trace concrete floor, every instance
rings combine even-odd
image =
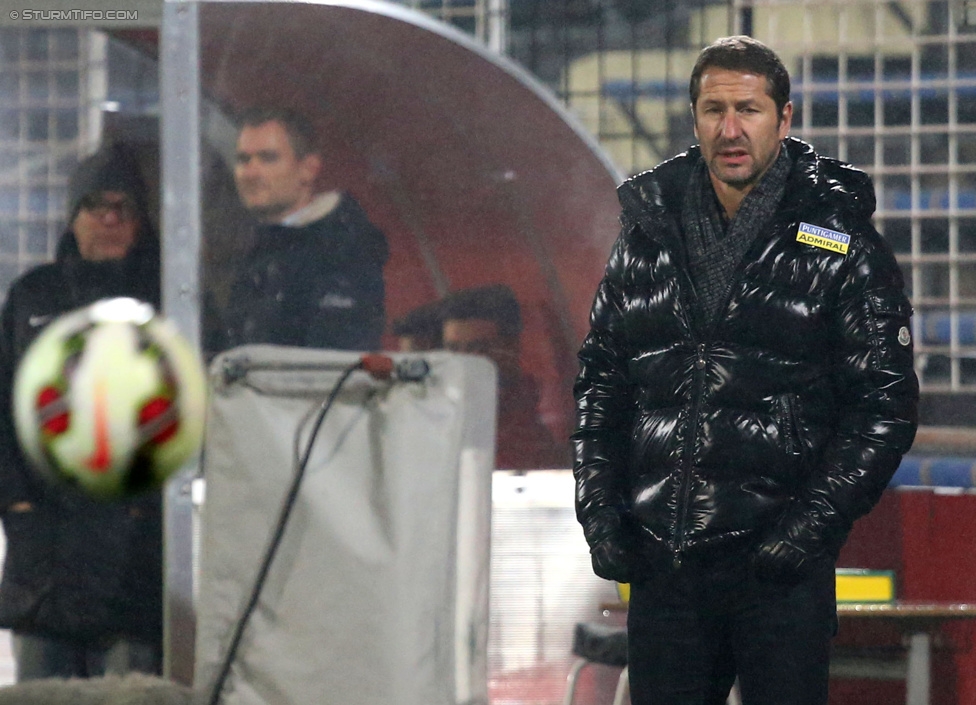
[[[575,483],[569,471],[551,471],[526,474],[495,472],[493,493],[491,575],[491,621],[488,647],[490,667],[489,692],[494,705],[558,705],[566,688],[566,676],[575,658],[571,655],[573,630],[577,621],[602,620],[600,603],[617,599],[614,586],[591,575],[588,551],[576,522],[573,503]],[[611,701],[620,670],[607,668],[585,678],[574,705],[592,705]],[[0,630],[0,686],[14,683],[14,667],[8,630]],[[0,530],[0,562],[4,553],[4,535]]]

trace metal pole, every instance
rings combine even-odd
[[[508,0],[488,0],[488,48],[497,53],[503,55],[508,53],[508,39],[507,35],[508,21]]]
[[[906,690],[906,705],[929,705],[930,699],[931,678],[930,674],[931,666],[931,635],[926,632],[917,632],[911,634],[908,638],[909,647],[907,661]]]
[[[198,349],[200,341],[200,173],[199,124],[200,118],[198,5],[184,0],[167,0],[164,5],[161,39],[161,66],[162,258],[162,289],[163,311]],[[189,685],[193,680],[195,637],[192,478],[198,473],[198,461],[194,461],[167,485],[164,497],[164,672],[171,679]]]

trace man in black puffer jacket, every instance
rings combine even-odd
[[[719,40],[702,52],[692,74],[690,92],[698,146],[619,187],[622,228],[595,299],[575,391],[578,414],[574,437],[577,510],[598,576],[632,584],[628,619],[631,690],[634,705],[723,704],[737,675],[744,705],[824,705],[827,701],[829,642],[836,628],[833,564],[855,520],[873,508],[914,438],[918,390],[913,364],[909,305],[893,253],[869,222],[876,203],[869,177],[849,166],[817,155],[808,144],[787,137],[792,118],[788,73],[775,53],[747,36]]]
[[[101,502],[43,480],[28,466],[17,445],[10,409],[12,378],[20,358],[45,325],[59,315],[106,297],[130,296],[158,306],[160,289],[158,243],[148,216],[146,190],[131,152],[118,145],[105,148],[81,163],[69,183],[69,228],[60,239],[55,261],[27,272],[10,286],[0,319],[0,512],[7,541],[0,593],[0,626],[12,629],[18,681],[47,677],[88,677],[128,671],[160,672],[161,663],[162,617],[162,525],[160,492],[154,492],[123,502]]]

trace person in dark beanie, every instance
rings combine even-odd
[[[30,270],[11,285],[0,316],[0,513],[7,542],[0,589],[0,627],[12,629],[18,681],[50,677],[90,677],[132,671],[158,673],[161,669],[162,613],[162,545],[161,494],[157,492],[117,503],[96,501],[70,489],[59,487],[35,474],[18,448],[11,415],[12,376],[23,353],[44,327],[57,316],[106,297],[130,296],[158,306],[160,297],[158,240],[147,211],[147,191],[134,157],[124,145],[109,145],[81,162],[68,183],[68,227],[60,239],[55,261]]]

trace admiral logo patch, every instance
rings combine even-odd
[[[846,234],[806,223],[801,221],[795,241],[842,254],[847,254],[851,237]]]

